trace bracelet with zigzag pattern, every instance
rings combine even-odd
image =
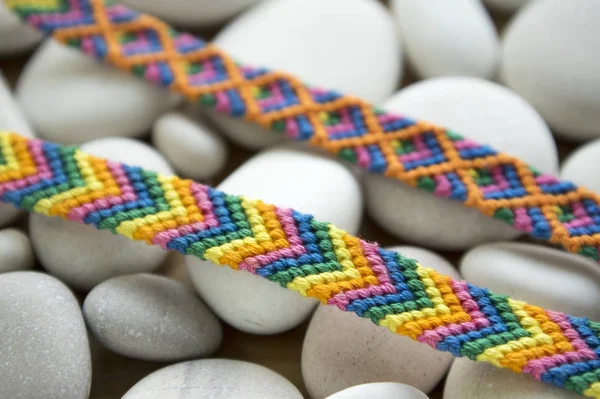
[[[137,12],[108,0],[4,0],[21,18],[57,40],[126,71],[183,94],[190,102],[204,105],[231,116],[243,118],[279,132],[294,140],[305,140],[371,172],[379,173],[431,192],[437,196],[461,201],[464,205],[477,208],[485,215],[502,220],[535,238],[562,245],[565,249],[600,261],[600,196],[576,185],[539,172],[519,159],[474,142],[444,128],[386,112],[360,99],[305,85],[297,78],[287,73],[238,64],[222,50],[189,34],[179,32],[157,18]]]

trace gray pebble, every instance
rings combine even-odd
[[[138,274],[113,278],[102,283],[96,287],[88,294],[83,307],[84,315],[89,328],[96,338],[109,349],[117,353],[134,358],[153,361],[175,361],[210,355],[216,351],[222,339],[222,329],[219,321],[203,303],[181,284],[166,277],[148,274]]]
[[[30,269],[34,267],[35,259],[34,260],[33,250],[29,238],[22,231],[12,228],[8,228],[6,229],[0,230],[0,273]]]
[[[14,272],[0,275],[0,369],[0,398],[21,399],[79,399],[88,397],[91,381],[91,364],[90,351],[85,326],[77,300],[65,285],[53,277],[38,272]]]

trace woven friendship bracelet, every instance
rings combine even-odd
[[[153,245],[253,273],[304,295],[317,298],[322,302],[356,314],[390,330],[454,355],[533,375],[536,379],[600,399],[600,323],[533,306],[439,274],[396,252],[388,251],[297,211],[266,204],[260,201],[225,194],[205,185],[93,157],[70,147],[2,132],[0,136],[0,199],[26,210],[83,223]]]
[[[542,174],[518,159],[467,139],[452,131],[405,117],[388,113],[360,99],[304,85],[299,79],[286,73],[253,67],[237,63],[223,51],[189,34],[178,32],[160,20],[106,0],[3,0],[24,20],[58,40],[87,54],[184,95],[191,103],[198,103],[235,117],[243,118],[279,132],[292,139],[309,141],[313,145],[327,150],[371,172],[380,173],[431,192],[437,196],[458,200],[537,238],[561,245],[569,251],[600,261],[600,196],[549,175]]]

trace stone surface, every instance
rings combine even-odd
[[[518,374],[509,370],[496,368],[490,364],[475,362],[465,358],[456,359],[445,382],[444,399],[512,399],[516,398],[523,399],[575,399],[583,397],[573,392],[540,382],[528,375]]]
[[[402,74],[402,52],[394,21],[382,5],[372,0],[278,0],[261,3],[229,24],[215,37],[214,42],[236,58],[250,65],[264,66],[273,69],[282,69],[294,74],[307,83],[359,96],[373,102],[381,101],[392,93]],[[246,122],[225,117],[209,112],[208,116],[215,121],[233,141],[247,148],[258,149],[271,145],[281,139],[280,135],[251,125]]]
[[[189,398],[200,399],[230,399],[234,398],[255,399],[302,399],[300,392],[288,381],[278,374],[264,367],[254,364],[235,360],[221,359],[205,359],[176,364],[159,370],[147,376],[129,390],[121,399],[185,399]]]
[[[470,76],[484,78],[494,78],[500,59],[501,45],[493,21],[486,11],[480,0],[465,0],[422,2],[416,2],[412,0],[391,0],[391,7],[397,19],[408,59],[419,75],[424,78],[443,76]]]
[[[326,398],[327,399],[362,399],[366,398],[389,399],[426,399],[429,397],[415,388],[408,385],[395,383],[384,383],[376,383],[357,385],[336,393]]]
[[[584,140],[600,137],[600,75],[597,70],[600,63],[600,38],[597,27],[597,22],[600,18],[600,2],[593,0],[579,0],[575,8],[571,3],[560,0],[540,0],[523,9],[508,26],[503,37],[503,48],[502,79],[507,85],[518,93],[536,108],[556,133],[567,139]]]
[[[556,147],[549,130],[542,119],[533,108],[511,91],[497,84],[480,79],[460,77],[433,78],[407,87],[383,104],[385,109],[448,127],[466,137],[518,157],[544,172],[556,174],[558,162]],[[457,201],[434,197],[431,193],[382,176],[368,175],[364,180],[368,212],[381,226],[409,242],[439,248],[458,250],[492,240],[511,239],[521,234],[501,221],[493,220],[474,209],[466,208]]]
[[[560,173],[561,179],[569,180],[579,185],[584,186],[589,189],[596,192],[600,192],[600,140],[596,140],[585,145],[579,148],[575,152],[571,153],[567,159],[563,162]]]
[[[320,221],[328,221],[341,228],[353,233],[357,232],[361,220],[362,198],[359,185],[350,171],[335,161],[313,154],[289,148],[275,148],[262,153],[250,159],[225,180],[218,188],[230,194],[242,194],[248,198],[259,198],[266,202],[312,214]],[[315,300],[301,297],[298,293],[287,290],[274,283],[244,271],[236,271],[188,256],[186,260],[190,274],[199,293],[220,318],[236,328],[246,332],[258,334],[275,334],[295,327],[307,318],[317,304]]]
[[[511,13],[517,11],[522,7],[533,0],[483,0],[486,5],[492,9],[503,12],[507,13]]]
[[[367,319],[361,319],[353,313],[342,311],[334,307],[322,305],[317,308],[308,328],[302,351],[302,374],[309,393],[313,399],[322,398],[357,384],[377,382],[394,382],[407,384],[415,387],[424,392],[430,392],[443,377],[454,359],[450,354],[439,352],[428,346],[414,341],[407,337],[394,335],[388,329],[376,325]],[[456,269],[440,256],[424,249],[412,247],[398,246],[386,249],[397,251],[419,260],[422,265],[430,267],[445,275],[455,278],[461,278]]]
[[[173,0],[166,2],[163,0],[123,0],[123,3],[140,11],[151,14],[177,26],[192,27],[200,27],[213,26],[223,22],[243,10],[261,1],[262,0],[227,0],[223,1],[205,0]]]
[[[9,56],[29,50],[42,40],[43,35],[20,21],[19,18],[7,9],[3,2],[0,2],[0,39],[0,56]]]
[[[40,47],[29,61],[21,75],[17,87],[17,96],[25,112],[40,135],[46,139],[69,144],[77,144],[108,136],[118,136],[139,137],[148,131],[154,121],[159,115],[179,102],[179,97],[131,75],[99,62],[75,50],[49,40]]]
[[[19,230],[10,228],[8,229],[0,230],[0,273],[29,269],[34,268],[35,260],[31,244],[28,237],[24,233]]]
[[[600,310],[597,305],[600,300],[600,270],[595,262],[576,254],[572,254],[538,245],[515,243],[496,243],[481,246],[469,251],[461,261],[460,269],[465,280],[476,285],[488,288],[494,292],[508,295],[514,299],[518,299],[547,309],[564,312],[574,316],[583,316],[596,320],[600,319]]]
[[[43,399],[50,398],[73,399],[83,399],[88,397],[91,381],[91,364],[90,353],[85,326],[77,300],[63,283],[47,275],[33,272],[14,272],[0,275],[0,343],[0,397],[15,399]]]
[[[114,352],[133,358],[152,361],[179,361],[192,358],[209,356],[217,350],[222,338],[222,331],[219,321],[206,306],[180,283],[162,276],[146,274],[137,274],[113,278],[102,283],[93,289],[86,298],[83,309],[85,320],[90,330],[103,345]]]
[[[162,115],[153,126],[152,140],[157,149],[163,153],[180,175],[196,180],[202,180],[212,177],[225,166],[228,151],[227,146],[223,139],[212,131],[201,121],[183,112],[175,111]]]

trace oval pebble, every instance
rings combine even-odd
[[[11,229],[0,230],[0,273],[29,269],[34,268],[35,260],[31,244],[27,235],[19,230],[10,228]]]
[[[111,350],[119,354],[133,358],[151,361],[179,361],[195,357],[209,356],[217,350],[222,338],[222,330],[219,321],[206,306],[181,284],[166,277],[147,274],[138,274],[113,278],[98,285],[86,296],[83,311],[87,325],[98,341]]]
[[[56,398],[67,399],[80,399],[88,397],[91,383],[91,358],[85,325],[77,300],[65,285],[56,279],[42,273],[30,272],[14,272],[0,275],[0,317],[2,324],[0,331],[0,359],[0,397],[15,399]]]
[[[175,364],[159,370],[147,376],[129,390],[121,399],[185,399],[189,398],[202,399],[229,399],[233,398],[256,399],[302,399],[300,392],[286,379],[270,369],[254,364],[237,360],[221,359],[205,359]]]
[[[96,230],[92,227],[57,218],[52,218],[39,214],[32,214],[29,219],[30,233],[33,245],[44,268],[61,279],[74,288],[81,290],[89,290],[104,280],[121,275],[134,273],[151,272],[160,266],[167,256],[167,252],[161,248],[148,245],[140,241],[130,241],[124,237],[113,235],[109,230]],[[173,171],[162,155],[153,148],[141,142],[126,138],[110,137],[89,142],[81,146],[81,150],[94,156],[103,157],[115,162],[124,162],[133,166],[138,166],[167,175],[172,175]]]
[[[92,58],[59,44],[52,40],[47,40],[36,52],[25,67],[18,82],[17,89],[17,96],[25,112],[40,135],[46,139],[62,143],[77,144],[108,136],[140,137],[147,132],[156,118],[166,110],[177,105],[180,97],[152,85],[138,78],[96,61]]]
[[[385,109],[448,127],[465,137],[518,157],[544,172],[555,174],[558,166],[557,150],[548,127],[533,108],[511,91],[497,84],[476,78],[447,77],[432,79],[414,84],[404,89],[384,103]],[[502,221],[494,220],[474,209],[467,208],[458,201],[439,198],[424,190],[413,188],[400,182],[382,176],[365,175],[364,182],[366,186],[367,208],[372,218],[389,231],[410,242],[431,247],[458,250],[492,240],[508,240],[516,237],[521,233]]]
[[[475,362],[465,358],[455,360],[446,380],[443,399],[512,399],[516,398],[523,399],[577,399],[583,397],[571,391],[538,381],[528,375],[518,374],[509,370],[496,368],[490,364]]]
[[[463,278],[473,284],[488,288],[494,292],[512,297],[544,308],[567,313],[576,316],[590,317],[593,321],[600,319],[600,310],[597,305],[600,301],[600,272],[596,263],[579,255],[567,253],[562,251],[537,245],[518,243],[495,243],[480,246],[468,252],[461,261],[460,268]]]
[[[44,36],[39,32],[20,21],[19,18],[6,8],[4,2],[0,2],[0,36],[3,40],[0,40],[0,55],[9,56],[29,50],[39,43]]]
[[[600,137],[600,75],[597,70],[600,63],[600,35],[598,35],[597,22],[600,18],[600,2],[593,0],[579,0],[575,8],[571,3],[560,0],[540,0],[523,9],[508,26],[504,34],[503,45],[502,79],[505,84],[514,90],[535,107],[557,134],[567,139],[576,140],[586,140]]]
[[[326,398],[327,399],[363,399],[369,397],[369,398],[386,399],[427,399],[428,396],[416,389],[408,385],[396,383],[376,383],[357,385],[336,393]]]
[[[453,361],[452,355],[440,352],[424,344],[416,342],[407,337],[394,335],[387,328],[378,326],[349,312],[344,312],[334,307],[322,305],[317,308],[308,328],[302,350],[302,373],[305,384],[312,398],[322,398],[357,384],[377,382],[393,382],[409,384],[424,392],[430,392],[444,376]],[[418,259],[421,264],[433,268],[443,274],[457,279],[461,277],[454,267],[439,255],[421,248],[398,246],[390,249]]]
[[[213,26],[223,22],[245,9],[262,0],[229,0],[225,1],[203,0],[176,0],[168,2],[161,0],[123,0],[123,3],[132,7],[142,12],[149,13],[175,25],[189,27],[202,27]]]
[[[213,42],[244,63],[289,71],[307,83],[359,96],[373,102],[379,102],[391,94],[402,75],[402,56],[401,45],[393,19],[382,5],[372,0],[280,0],[264,2],[237,18],[215,37]],[[246,122],[215,114],[211,111],[206,114],[236,143],[250,149],[264,148],[280,140],[280,135],[252,125]]]
[[[157,149],[163,153],[180,175],[196,180],[206,179],[212,177],[224,167],[227,159],[227,146],[223,139],[216,134],[200,121],[185,113],[172,111],[163,115],[155,122],[153,129],[152,140]]]
[[[491,17],[487,13],[480,0],[456,0],[450,1],[416,2],[409,0],[392,0],[391,7],[397,19],[408,59],[418,74],[424,78],[455,75],[491,78],[495,76],[500,59],[501,48],[499,39]]]
[[[596,192],[600,192],[600,140],[596,140],[585,145],[569,155],[562,165],[560,175],[561,179],[568,180],[585,187]]]
[[[484,0],[484,3],[489,7],[493,9],[501,12],[510,13],[518,11],[518,10],[533,0]]]
[[[352,233],[357,231],[361,220],[362,202],[360,187],[351,172],[340,164],[325,157],[289,148],[274,148],[251,158],[226,179],[218,188],[230,194],[242,194],[248,198],[258,198],[281,207],[291,207],[301,212],[311,213],[320,221],[330,221],[335,225]],[[295,327],[307,318],[317,304],[316,300],[304,298],[297,293],[283,288],[277,284],[246,272],[234,271],[228,267],[218,266],[188,255],[186,261],[192,279],[199,293],[220,318],[236,328],[246,332],[258,334],[275,334]]]

